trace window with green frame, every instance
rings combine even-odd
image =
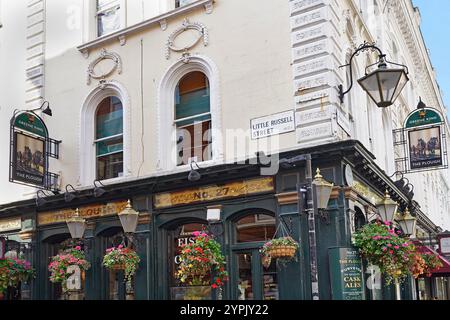
[[[96,140],[94,141],[96,146],[96,178],[99,180],[109,179],[119,177],[123,175],[123,107],[121,101],[116,97],[107,97],[99,105],[96,112]]]
[[[211,142],[211,121],[209,81],[205,74],[196,71],[187,74],[180,80],[176,88],[175,97],[175,125],[177,129],[177,165],[185,165],[192,161],[199,162],[212,159]]]

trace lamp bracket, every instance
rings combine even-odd
[[[344,101],[344,96],[349,93],[353,86],[353,70],[352,62],[355,56],[359,56],[361,52],[365,52],[370,51],[379,53],[379,61],[371,65],[366,67],[365,71],[367,76],[367,69],[374,65],[382,66],[382,65],[386,66],[386,62],[387,63],[395,65],[400,66],[406,69],[406,73],[409,73],[407,66],[396,63],[391,62],[386,60],[386,55],[382,52],[380,48],[375,45],[375,43],[371,43],[366,41],[358,47],[357,47],[354,53],[352,54],[348,63],[339,67],[339,68],[346,67],[350,67],[350,83],[349,88],[345,91],[343,90],[343,86],[342,84],[338,86],[340,102],[343,103]]]

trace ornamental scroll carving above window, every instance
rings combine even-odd
[[[170,59],[170,55],[171,51],[184,53],[182,57],[184,62],[188,63],[190,55],[188,51],[194,47],[203,39],[204,46],[207,46],[209,42],[209,36],[207,28],[201,23],[195,22],[192,23],[186,18],[183,22],[182,26],[174,31],[169,37],[166,46],[166,60]],[[177,47],[175,44],[175,39],[179,36],[188,30],[194,30],[198,32],[197,37],[189,44],[183,47]]]
[[[100,79],[100,83],[105,82],[105,78],[113,74],[117,69],[117,73],[120,74],[122,73],[122,62],[121,58],[118,54],[113,52],[109,52],[105,49],[102,49],[100,55],[94,60],[90,63],[88,68],[87,75],[87,85],[91,85],[91,79]],[[113,61],[114,64],[112,66],[109,70],[97,74],[95,71],[95,67],[102,61],[108,59]]]

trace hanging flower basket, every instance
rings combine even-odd
[[[113,270],[124,270],[126,269],[126,265],[124,264],[116,264],[112,265],[110,269]]]
[[[222,253],[220,244],[204,232],[194,232],[194,241],[186,245],[183,245],[180,257],[181,262],[178,268],[177,277],[181,282],[191,286],[210,286],[215,289],[224,285],[224,282],[228,280],[228,274],[225,270],[225,258]],[[212,273],[215,277],[212,281],[211,277]]]
[[[377,265],[385,276],[386,280],[386,285],[390,285],[394,281],[402,282],[408,275],[415,274],[422,272],[422,260],[414,258],[416,249],[412,242],[399,236],[400,232],[396,232],[391,222],[387,221],[383,223],[381,221],[377,221],[364,226],[355,233],[355,245],[359,250],[363,258],[367,259],[372,265]],[[416,265],[413,270],[410,270],[414,264]]]
[[[260,250],[263,256],[269,256],[273,259],[284,259],[289,260],[294,258],[299,247],[299,245],[292,237],[288,236],[286,237],[276,238],[264,244],[262,249]]]
[[[138,268],[140,258],[136,251],[122,245],[120,245],[116,248],[114,247],[106,249],[106,253],[103,259],[103,266],[111,270],[125,270],[125,278],[126,282],[131,283],[132,279]]]
[[[64,293],[67,292],[67,281],[71,274],[67,273],[68,267],[72,265],[76,265],[81,268],[79,269],[83,272],[89,269],[91,265],[85,258],[84,252],[79,245],[75,247],[67,249],[60,252],[60,253],[53,257],[47,269],[50,271],[50,281],[54,283],[62,283],[62,288]]]

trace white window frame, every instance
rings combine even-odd
[[[81,109],[80,122],[80,136],[78,145],[79,163],[79,173],[78,184],[82,186],[92,186],[93,182],[97,177],[96,172],[97,166],[95,126],[96,118],[96,113],[98,106],[102,100],[108,97],[113,96],[117,97],[122,102],[123,118],[123,176],[104,180],[108,182],[114,182],[122,180],[131,175],[131,108],[129,94],[123,85],[117,81],[114,80],[106,82],[104,88],[98,86],[91,91],[87,96]]]
[[[122,140],[122,150],[118,151],[113,151],[99,156],[96,151],[96,178],[99,178],[97,177],[98,165],[98,159],[102,157],[108,156],[120,153],[124,154],[123,153],[123,130],[122,133],[97,139],[94,140],[94,145],[96,149],[98,144],[98,143],[112,140],[116,140],[117,138],[121,138]],[[96,123],[97,119],[97,113],[99,105],[98,107],[97,105],[95,120],[94,120]],[[123,118],[123,104],[122,106],[122,120]],[[124,171],[124,168],[122,168],[122,175]],[[123,162],[122,165],[123,167]]]
[[[212,141],[212,159],[200,162],[199,165],[203,167],[223,163],[223,148],[221,118],[221,109],[219,83],[219,74],[218,69],[214,62],[208,57],[201,55],[194,54],[190,56],[189,64],[179,60],[170,66],[164,74],[160,83],[158,91],[157,114],[157,119],[158,127],[157,131],[158,147],[158,157],[157,170],[164,171],[185,171],[190,170],[190,164],[177,166],[176,144],[177,140],[175,120],[175,89],[181,79],[188,73],[198,71],[203,73],[208,77],[210,90],[211,135],[215,137]]]
[[[93,18],[89,18],[88,25],[89,35],[87,38],[91,40],[99,38],[106,37],[112,33],[105,34],[101,36],[98,36],[98,14],[106,11],[117,5],[112,5],[100,11],[97,11],[97,0],[91,1],[93,0],[85,0],[85,7],[88,8],[88,12],[89,12],[88,16]],[[113,33],[122,29],[126,28],[127,25],[126,20],[126,15],[127,9],[126,4],[126,0],[118,0],[118,5],[120,6],[119,12],[120,24],[120,28],[113,32]]]

